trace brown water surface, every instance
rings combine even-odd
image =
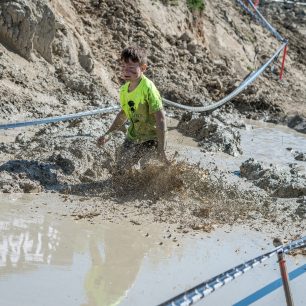
[[[247,260],[273,249],[272,242],[273,238],[285,234],[274,232],[268,224],[256,229],[251,229],[246,225],[218,228],[211,233],[196,231],[180,234],[172,230],[169,224],[159,224],[155,223],[139,225],[123,221],[112,223],[103,221],[98,217],[90,219],[74,220],[70,214],[64,212],[69,205],[62,197],[52,194],[25,195],[21,194],[1,195],[0,204],[0,286],[1,306],[22,306],[63,305],[67,306],[155,305],[211,277]],[[199,162],[204,166],[213,160],[217,166],[235,172],[243,161],[250,157],[263,161],[269,161],[284,165],[295,162],[303,168],[305,163],[295,161],[292,153],[296,150],[306,153],[306,137],[287,128],[261,123],[248,122],[246,130],[241,130],[243,155],[235,158],[221,153],[203,153],[192,139],[184,137],[173,129],[169,134],[170,149],[179,151],[181,159],[188,158],[193,162]],[[274,258],[208,297],[201,305],[232,305],[279,278],[278,266]],[[292,282],[292,289],[296,298],[296,305],[306,305],[303,286],[306,280],[306,272]],[[256,302],[254,305],[284,305],[283,291],[279,288]],[[288,257],[288,270],[291,271],[305,265],[306,261],[305,257]],[[302,229],[300,236],[306,234]]]
[[[38,212],[37,207],[49,201],[48,210],[63,204],[58,197],[49,194],[48,196],[34,195],[14,195],[2,197],[0,209],[0,284],[1,305],[7,306],[78,305],[102,306],[115,305],[155,305],[176,294],[251,258],[273,249],[271,242],[274,234],[263,228],[261,233],[244,227],[223,227],[210,234],[205,233],[170,236],[167,227],[155,224],[144,227],[121,222],[120,224],[102,223],[91,224],[86,220],[76,221],[51,213],[42,214],[42,209]],[[220,301],[225,305],[231,305],[267,283],[279,278],[276,257],[245,276],[234,284],[229,285],[207,298],[205,305],[219,305]],[[280,305],[284,300],[280,289],[261,300],[260,305]],[[305,257],[288,258],[289,272],[306,263]],[[299,297],[302,291],[301,283],[306,281],[304,274],[295,283],[294,291]],[[225,296],[228,303],[224,304]]]

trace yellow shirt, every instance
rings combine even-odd
[[[127,134],[128,139],[139,143],[150,140],[153,140],[157,138],[156,127],[156,122],[154,114],[155,113],[163,108],[162,100],[158,91],[152,81],[143,75],[139,84],[133,91],[129,92],[128,90],[130,82],[125,83],[120,89],[120,102],[122,109],[127,117],[130,121],[130,125]]]

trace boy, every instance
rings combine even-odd
[[[126,165],[138,162],[140,158],[152,151],[157,149],[158,155],[163,162],[168,163],[165,153],[166,141],[166,123],[165,114],[163,110],[162,100],[158,91],[152,81],[145,77],[144,73],[147,67],[147,59],[145,50],[137,47],[128,47],[123,50],[121,54],[122,76],[126,83],[120,89],[120,98],[121,110],[117,115],[114,121],[106,133],[102,136],[98,138],[97,145],[104,145],[110,139],[111,133],[117,130],[129,119],[130,123],[127,133],[127,138],[123,145],[123,152],[121,152],[121,164],[123,161]]]

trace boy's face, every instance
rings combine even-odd
[[[126,81],[135,81],[139,79],[144,71],[146,70],[147,66],[146,64],[142,64],[142,65],[136,62],[136,63],[130,60],[128,62],[122,61],[121,64],[122,78]]]

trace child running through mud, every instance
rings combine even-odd
[[[120,89],[120,100],[121,110],[117,115],[114,121],[106,133],[97,139],[97,145],[102,146],[110,139],[113,132],[119,130],[128,119],[130,122],[125,141],[120,149],[116,159],[118,168],[128,168],[139,162],[140,159],[148,157],[153,153],[157,153],[160,160],[168,165],[169,163],[165,153],[166,143],[166,130],[167,132],[166,120],[161,97],[153,82],[147,78],[144,74],[147,68],[147,55],[144,49],[137,47],[128,47],[123,50],[121,54],[122,76],[126,82]]]

